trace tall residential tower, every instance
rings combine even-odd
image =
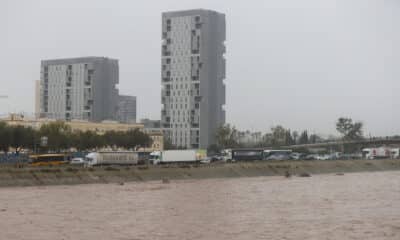
[[[119,81],[119,77],[118,60],[101,57],[85,57],[80,58],[49,60],[42,61],[41,66],[40,95],[40,117],[64,120],[69,120],[76,119],[94,121],[111,120],[115,120],[118,102],[118,90],[115,88]]]
[[[225,123],[225,112],[223,107],[225,103],[225,86],[223,81],[225,77],[225,43],[226,36],[225,15],[211,10],[192,10],[162,13],[162,100],[163,108],[161,113],[162,119],[162,127],[165,131],[166,137],[170,139],[173,145],[180,147],[193,148],[206,148],[215,142],[216,129]]]

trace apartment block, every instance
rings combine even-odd
[[[175,146],[187,148],[206,148],[215,142],[216,129],[225,123],[225,86],[224,82],[225,76],[225,46],[226,32],[225,15],[211,10],[197,9],[184,11],[166,12],[162,14],[162,100],[161,124],[166,136]]]
[[[48,60],[42,61],[41,66],[40,93],[40,117],[44,118],[64,120],[72,120],[72,119],[93,121],[116,120],[116,115],[118,100],[118,91],[116,86],[119,82],[119,75],[118,60],[102,57],[85,57],[79,58]]]

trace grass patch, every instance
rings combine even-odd
[[[46,168],[48,169],[40,169],[39,171],[43,173],[58,173],[62,171],[59,169],[50,169]]]
[[[106,171],[120,171],[120,169],[118,168],[113,167],[109,166],[103,169]]]
[[[75,168],[69,167],[65,169],[65,171],[70,172],[78,172],[79,170]]]

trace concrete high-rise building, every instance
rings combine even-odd
[[[78,119],[91,121],[116,120],[116,113],[118,101],[118,91],[115,86],[119,83],[119,75],[118,60],[101,57],[84,57],[82,58],[48,60],[42,61],[41,66],[40,95],[40,117],[55,119],[66,120]]]
[[[35,118],[38,118],[40,115],[40,95],[41,97],[40,92],[41,92],[40,87],[40,80],[35,80],[35,111],[34,115],[35,113]]]
[[[119,98],[117,114],[117,120],[123,123],[136,123],[136,98],[137,97],[133,96],[120,95]]]
[[[206,148],[215,142],[216,129],[225,123],[225,113],[224,109],[225,99],[225,86],[223,81],[225,77],[225,43],[226,36],[225,15],[211,10],[198,9],[183,11],[162,13],[162,105],[162,127],[166,135],[175,146],[190,148]]]

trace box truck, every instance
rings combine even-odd
[[[150,161],[154,164],[175,163],[182,163],[199,162],[202,160],[206,159],[207,155],[207,151],[205,150],[198,150],[192,149],[194,150],[176,150],[156,151],[151,153],[150,156]]]

